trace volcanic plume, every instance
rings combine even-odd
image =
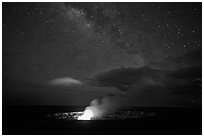
[[[119,99],[119,97],[113,96],[109,96],[111,95],[104,97],[101,99],[96,99],[92,100],[89,106],[85,108],[84,113],[83,115],[78,118],[78,120],[86,120],[99,119],[106,115],[107,114],[112,112],[120,105],[117,103],[117,99]]]

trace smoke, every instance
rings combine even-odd
[[[95,119],[99,119],[106,115],[107,114],[112,112],[116,110],[120,105],[118,104],[120,104],[119,101],[120,103],[119,97],[113,96],[108,96],[104,97],[100,99],[95,99],[91,101],[89,106],[87,107],[86,107],[85,111],[87,110],[91,110],[93,113],[93,118]]]

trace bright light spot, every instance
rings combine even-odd
[[[91,25],[87,23],[86,26],[88,27],[92,26]]]
[[[86,109],[88,110],[85,110],[83,115],[78,117],[78,120],[91,120],[91,119],[94,115],[93,116],[93,111],[90,109]]]

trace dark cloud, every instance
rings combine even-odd
[[[184,100],[186,102],[192,103],[197,105],[201,105],[202,99],[202,67],[188,67],[190,68],[185,68],[179,69],[168,74],[167,76],[171,78],[174,82],[174,83],[172,82],[166,85],[167,90],[171,90],[174,95],[179,97],[179,98]]]
[[[165,70],[160,70],[147,66],[137,68],[125,68],[125,67],[113,69],[109,71],[97,74],[94,78],[80,86],[49,86],[45,83],[40,84],[36,84],[27,82],[7,80],[3,81],[3,90],[7,92],[3,92],[3,104],[53,104],[53,102],[56,104],[62,104],[85,103],[89,102],[92,98],[100,98],[108,95],[114,98],[122,95],[125,101],[128,105],[132,104],[141,105],[155,104],[156,105],[173,105],[186,104],[200,105],[202,98],[201,77],[202,71],[200,66],[191,67],[187,67],[179,69],[173,71]],[[81,99],[83,95],[85,99]]]
[[[131,87],[136,86],[144,86],[150,84],[154,85],[157,84],[162,84],[160,83],[161,79],[162,74],[163,76],[163,71],[159,70],[153,69],[147,66],[143,66],[145,67],[137,68],[120,68],[111,70],[107,72],[105,72],[95,76],[95,78],[93,82],[94,85],[108,86],[112,87],[116,87],[123,91],[129,90]]]
[[[173,70],[175,71],[164,70],[160,70],[156,69],[146,66],[139,68],[119,68],[115,69],[105,72],[96,75],[94,80],[92,80],[92,84],[96,86],[100,86],[115,87],[128,94],[132,94],[136,98],[141,97],[140,101],[141,100],[145,100],[148,102],[154,101],[158,103],[162,100],[171,100],[170,103],[175,99],[177,100],[179,104],[183,101],[184,102],[199,105],[202,99],[201,94],[202,89],[201,88],[201,77],[202,71],[200,66],[194,67],[189,67]],[[179,103],[179,98],[181,99]]]

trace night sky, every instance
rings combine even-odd
[[[146,106],[201,106],[202,100],[201,92],[202,66],[202,3],[97,3],[7,3],[3,2],[3,9],[2,25],[3,43],[2,53],[3,61],[3,104],[9,105],[87,105],[92,99],[107,96],[113,96],[115,101],[125,105]]]

